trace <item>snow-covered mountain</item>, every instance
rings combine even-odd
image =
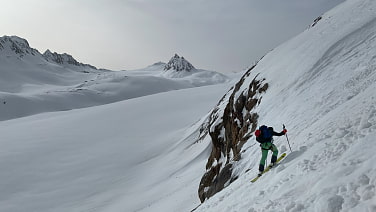
[[[15,36],[4,36],[0,38],[0,71],[1,75],[0,82],[0,91],[4,92],[15,93],[21,92],[24,86],[31,85],[43,85],[47,84],[56,85],[62,85],[75,84],[79,81],[86,78],[86,75],[82,73],[96,73],[100,72],[93,66],[86,66],[84,67],[72,65],[68,67],[63,66],[55,61],[50,61],[37,50],[29,46],[29,43],[25,39]]]
[[[170,60],[167,64],[165,64],[163,72],[162,71],[161,76],[169,78],[176,78],[174,79],[183,78],[193,78],[195,79],[190,82],[197,84],[197,82],[200,82],[205,84],[210,83],[210,81],[217,83],[223,82],[227,80],[229,78],[228,77],[220,73],[212,71],[200,69],[196,69],[191,63],[182,56],[181,58],[178,54],[175,54]]]
[[[85,73],[65,67],[33,54],[0,56],[1,80],[5,75],[20,85],[17,90],[6,80],[1,81],[0,100],[7,100],[7,104],[0,104],[3,119],[0,123],[1,146],[0,159],[0,212],[34,211],[65,212],[172,211],[263,211],[331,211],[376,211],[376,171],[375,166],[376,104],[376,2],[372,0],[349,0],[321,16],[304,32],[276,48],[247,70],[235,84],[229,81],[197,87],[192,82],[199,79],[194,74],[179,78],[163,77],[165,63],[156,63],[144,69],[130,71]],[[291,153],[284,137],[274,137],[280,151],[289,153],[281,163],[254,183],[249,182],[256,175],[261,154],[252,132],[261,124],[272,125],[277,132],[286,124],[292,149]],[[39,114],[26,117],[23,111],[32,111],[33,107]],[[66,112],[57,107],[62,104],[66,106]],[[36,74],[28,76],[29,71]]]
[[[22,57],[29,54],[34,56],[36,55],[40,55],[40,54],[37,50],[30,47],[28,42],[24,39],[16,36],[2,36],[4,37],[0,37],[0,46],[1,56],[11,57],[14,56]]]
[[[195,69],[195,67],[183,57],[181,57],[177,54],[175,54],[165,66],[164,69],[166,71],[170,70],[178,72],[190,72],[190,71]]]
[[[49,62],[55,63],[61,65],[66,65],[86,67],[88,70],[92,69],[96,70],[97,68],[91,65],[81,63],[76,60],[70,55],[66,53],[60,54],[55,52],[53,53],[49,50],[47,50],[42,54],[37,50],[31,47],[26,39],[15,36],[4,36],[0,38],[0,57],[8,59],[13,58],[17,58],[20,60],[31,60],[26,56],[31,56],[33,59],[37,58],[41,61],[45,60]]]

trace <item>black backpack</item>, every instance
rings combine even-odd
[[[265,126],[266,125],[262,125],[259,129],[261,133],[259,137],[256,138],[256,140],[260,143],[271,142],[273,134],[272,135],[273,129],[273,128]]]

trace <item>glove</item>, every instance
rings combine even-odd
[[[283,134],[285,134],[287,133],[287,129],[283,129],[282,133],[283,131]]]

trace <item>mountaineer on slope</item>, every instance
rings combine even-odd
[[[273,136],[281,136],[285,135],[288,131],[284,128],[280,133],[275,132],[272,127],[268,127],[265,125],[261,125],[255,132],[256,139],[260,144],[262,155],[260,162],[259,168],[259,172],[258,176],[261,176],[264,170],[265,163],[267,158],[268,152],[270,149],[273,153],[273,155],[272,155],[270,167],[274,166],[277,160],[278,153],[278,149],[277,148],[273,143]]]

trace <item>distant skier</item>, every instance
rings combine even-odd
[[[272,127],[268,127],[264,125],[263,124],[260,128],[255,131],[256,140],[260,143],[260,145],[262,152],[262,156],[260,161],[259,170],[259,174],[257,175],[261,176],[264,170],[264,168],[268,153],[270,149],[273,153],[270,166],[274,166],[277,160],[278,153],[278,149],[277,148],[273,143],[273,136],[282,136],[286,134],[287,130],[285,129],[279,133],[275,132]]]

